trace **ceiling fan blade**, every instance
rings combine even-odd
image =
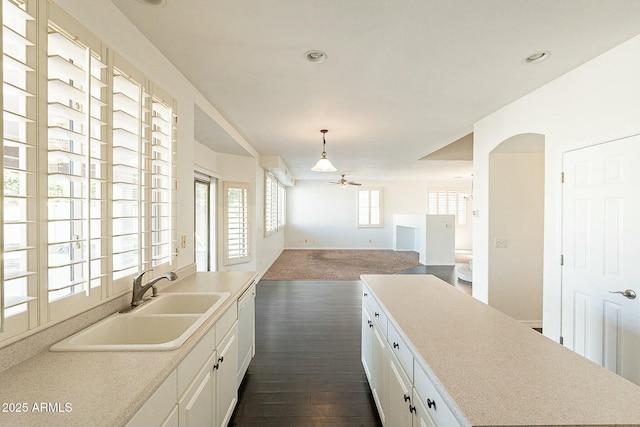
[[[350,185],[352,185],[359,186],[363,184],[355,182],[351,181],[346,182]]]

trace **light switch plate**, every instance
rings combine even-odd
[[[508,240],[506,239],[500,238],[496,238],[495,241],[495,248],[507,248],[508,246]]]

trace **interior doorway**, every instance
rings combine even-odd
[[[489,275],[488,304],[528,326],[535,328],[542,328],[543,298],[544,208],[545,139],[543,134],[520,134],[505,140],[490,153],[489,160],[489,230],[488,271]]]
[[[201,174],[196,174],[194,181],[194,256],[196,267],[196,272],[217,271],[216,230],[216,195],[217,179]]]

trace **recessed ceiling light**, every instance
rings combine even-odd
[[[547,59],[550,55],[550,52],[546,51],[539,51],[530,55],[524,59],[525,64],[526,63],[535,63],[540,62]]]
[[[309,62],[316,63],[320,63],[324,62],[327,56],[325,52],[318,50],[310,50],[306,52],[305,52],[304,56]]]

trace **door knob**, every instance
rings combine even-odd
[[[631,289],[627,289],[623,291],[609,291],[609,293],[618,293],[629,299],[635,299],[636,297],[637,296],[635,291]]]

